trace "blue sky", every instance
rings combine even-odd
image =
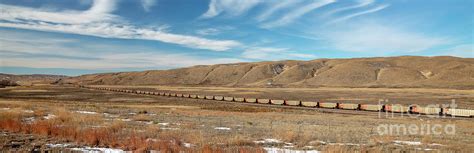
[[[284,60],[309,60],[319,58],[337,58],[399,56],[404,55],[474,57],[474,0],[398,0],[394,1],[378,0],[290,0],[286,1],[264,0],[76,0],[67,1],[49,0],[36,1],[28,0],[0,0],[0,73],[29,74],[36,73],[77,75],[89,73],[124,71],[136,71],[154,69],[166,69],[207,64]]]

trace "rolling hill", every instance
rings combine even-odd
[[[47,75],[41,74],[21,75],[17,75],[0,73],[0,81],[5,82],[9,82],[9,84],[27,85],[38,84],[46,84],[53,83],[59,80],[60,79],[65,78],[68,76],[58,75]]]
[[[138,72],[129,72],[94,74],[90,74],[62,79],[59,83],[74,84],[97,85],[151,85],[224,86],[255,87],[379,87],[398,88],[405,87],[474,89],[474,58],[462,58],[445,56],[431,57],[409,56],[395,57],[360,58],[344,59],[319,59],[308,61],[286,61],[243,63],[210,65],[204,65],[168,70],[154,70]]]

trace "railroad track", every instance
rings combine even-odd
[[[326,113],[335,113],[355,115],[372,115],[379,116],[380,112],[382,117],[386,115],[386,113],[394,113],[394,116],[401,116],[402,113],[407,116],[420,116],[437,115],[442,116],[441,118],[453,119],[453,117],[471,118],[474,117],[474,110],[450,108],[432,107],[423,107],[416,105],[405,106],[397,104],[363,104],[345,103],[323,102],[304,101],[294,100],[265,99],[261,98],[258,99],[254,98],[248,98],[227,96],[215,95],[205,95],[181,93],[158,92],[127,89],[119,89],[98,87],[84,86],[81,85],[80,88],[84,88],[91,89],[135,94],[149,95],[173,97],[208,100],[237,104],[270,107],[314,110]]]

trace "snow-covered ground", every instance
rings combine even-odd
[[[157,124],[163,126],[167,126],[171,123],[159,123]]]
[[[121,115],[111,114],[107,113],[103,113],[103,114],[105,117],[116,118],[120,116]]]
[[[86,114],[97,114],[97,112],[85,111],[76,111],[77,113]]]
[[[70,151],[88,153],[127,153],[132,151],[125,151],[121,149],[109,148],[90,147],[76,147],[68,148],[73,145],[69,144],[46,144],[47,147],[52,148],[64,148],[70,150]]]
[[[422,143],[418,141],[406,141],[396,140],[392,142],[396,143],[394,144],[398,144],[413,145],[421,145]]]
[[[220,130],[231,130],[231,128],[227,127],[216,127],[213,129]]]
[[[173,128],[172,128],[163,127],[159,129],[163,130],[179,130],[179,128]]]
[[[34,111],[32,110],[23,110],[23,112],[28,113],[34,113]]]
[[[259,141],[254,141],[254,143],[261,144],[269,144],[282,143],[282,141],[276,139],[268,138],[269,139],[257,140]]]
[[[184,146],[188,148],[195,146],[196,145],[194,145],[190,143],[182,143],[183,145]]]
[[[54,148],[64,148],[69,146],[72,144],[46,144],[47,147]]]
[[[268,147],[263,149],[268,153],[320,153],[320,151],[314,150],[298,150],[288,149],[272,147]]]
[[[125,151],[120,149],[106,148],[101,148],[89,147],[86,147],[82,148],[68,148],[72,151],[77,151],[87,153],[124,153],[129,152],[131,153],[131,151]]]
[[[47,120],[54,118],[56,118],[56,115],[52,114],[49,114],[43,117],[43,118]]]

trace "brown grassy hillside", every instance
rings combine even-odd
[[[85,84],[132,85],[184,85],[225,86],[276,87],[320,87],[324,86],[329,87],[411,87],[444,88],[474,89],[474,58],[462,58],[442,56],[436,57],[403,56],[401,57],[361,58],[345,59],[319,59],[308,61],[285,61],[229,64],[224,64],[204,66],[198,66],[169,70],[155,70],[139,72],[128,72],[84,75],[82,76],[63,79],[61,83]]]
[[[48,84],[53,83],[59,80],[60,79],[65,78],[68,76],[56,75],[46,75],[40,74],[24,75],[20,75],[6,74],[0,73],[0,80],[2,81],[6,81],[14,83],[19,85],[23,85],[42,84]]]

